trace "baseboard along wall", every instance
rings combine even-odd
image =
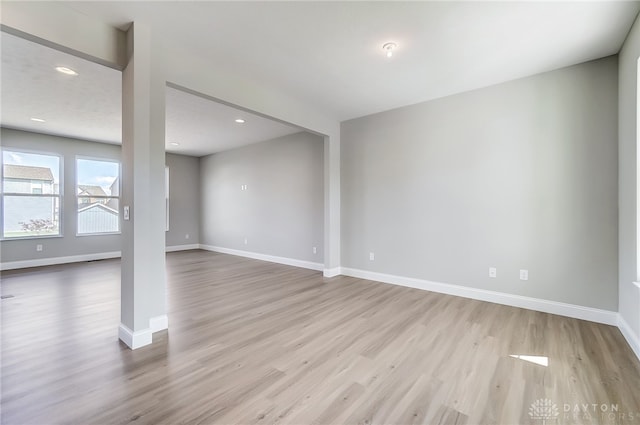
[[[329,278],[342,275],[429,291],[522,308],[615,326],[619,329],[633,351],[640,361],[640,337],[634,333],[633,329],[618,312],[599,309],[572,304],[456,285],[344,267],[325,269],[324,264],[221,247],[201,244],[191,244],[166,247],[166,252],[172,252],[199,249],[233,255],[313,270],[322,271],[325,278]],[[0,270],[7,270],[115,258],[121,257],[120,251],[111,252],[0,263]],[[158,318],[153,318],[149,329],[134,333],[124,325],[120,325],[119,333],[120,339],[132,348],[147,345],[151,340],[152,333],[168,328],[168,320],[166,315]]]
[[[200,248],[204,250],[221,253],[245,257],[265,261],[282,264],[319,271],[324,271],[324,264],[276,256],[233,249],[215,246],[201,244]]]

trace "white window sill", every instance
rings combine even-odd
[[[76,237],[97,236],[115,235],[119,235],[122,233],[119,231],[117,232],[106,232],[92,233],[88,233],[76,234]]]
[[[62,238],[65,236],[61,234],[59,235],[51,235],[29,236],[16,237],[4,238],[0,238],[0,241],[4,242],[13,241],[19,241],[39,239],[47,239]]]

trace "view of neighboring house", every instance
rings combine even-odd
[[[116,232],[119,230],[118,211],[102,203],[92,203],[85,206],[79,206],[78,213],[78,234],[95,233],[101,233]],[[105,199],[100,201],[105,201]]]
[[[93,185],[78,185],[78,196],[81,197],[81,203],[86,204],[100,203],[105,204],[107,200],[103,197],[107,196],[107,194],[102,187]]]
[[[59,207],[60,197],[58,185],[55,181],[52,169],[45,167],[5,164],[3,168],[4,208],[4,236],[9,238],[40,235],[60,234],[60,220]],[[77,218],[77,234],[83,234],[119,232],[119,221],[117,200],[108,196],[118,193],[119,184],[117,180],[108,189],[95,185],[78,185],[77,194],[78,203]]]
[[[109,189],[110,191],[111,196],[115,197],[119,197],[119,190],[120,188],[119,177],[116,177],[116,178],[111,185]],[[118,199],[112,198],[105,204],[109,207],[117,211],[118,211]]]
[[[5,193],[40,194],[52,194],[55,190],[53,173],[50,168],[44,167],[4,164],[4,189]]]
[[[106,192],[103,187],[94,185],[77,185],[78,197],[78,220],[77,229],[78,234],[106,233],[119,231],[118,200],[108,196],[117,196],[119,187],[117,178]]]
[[[4,213],[4,233],[6,237],[21,236],[23,232],[28,231],[25,226],[36,221],[43,223],[43,233],[52,234],[57,234],[59,227],[59,196],[37,196],[41,195],[54,195],[59,191],[51,169],[46,167],[29,166],[5,164],[3,168],[3,183],[4,193],[8,195],[4,199],[5,204]],[[9,196],[9,194],[20,194],[17,196]],[[23,196],[25,195],[37,195],[35,196]]]

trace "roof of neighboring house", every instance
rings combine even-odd
[[[104,191],[102,187],[98,186],[90,185],[80,185],[77,187],[81,190],[79,194],[85,195],[98,196],[107,196],[106,192]]]
[[[119,194],[119,177],[116,177],[110,187],[110,191],[112,196],[118,196]]]
[[[26,166],[21,165],[5,164],[4,167],[4,178],[22,179],[29,180],[34,180],[53,181],[54,179],[51,169],[46,167]]]
[[[118,211],[114,209],[99,203],[94,203],[85,207],[78,209],[78,213],[80,213],[91,209],[96,208],[103,210],[114,215],[118,215]]]

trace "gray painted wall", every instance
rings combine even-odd
[[[170,201],[169,206],[169,230],[166,234],[166,246],[199,244],[200,197],[199,158],[173,154],[166,154],[166,163],[169,168]]]
[[[121,235],[76,236],[77,223],[75,189],[75,159],[77,155],[89,157],[120,160],[121,146],[91,142],[74,139],[1,128],[2,147],[54,153],[63,155],[64,178],[63,212],[62,218],[63,230],[63,237],[14,240],[0,241],[0,259],[2,263],[9,262],[112,252],[121,250]],[[197,244],[199,240],[199,174],[198,169],[199,159],[175,154],[166,154],[166,161],[171,170],[170,175],[170,184],[173,189],[170,196],[170,231],[166,233],[167,246],[187,244]],[[43,244],[43,252],[36,252],[36,244]],[[189,241],[183,237],[187,232],[190,236]]]
[[[299,133],[201,158],[200,167],[202,200],[201,223],[201,244],[319,263],[323,263],[323,222],[324,218],[323,165],[324,146],[322,138],[308,133]],[[311,253],[314,245],[317,249],[317,254]],[[240,189],[245,184],[248,190]]]
[[[617,311],[617,57],[608,58],[387,112],[348,121],[342,124],[342,267],[346,267],[490,290]],[[519,269],[529,269],[529,281],[519,281]],[[498,278],[488,278],[488,267],[497,267]],[[375,261],[369,261],[369,252],[375,252]]]
[[[619,312],[632,329],[638,339],[640,339],[640,291],[634,286],[632,282],[639,279],[638,268],[637,222],[638,218],[637,201],[638,158],[637,135],[638,105],[637,92],[638,70],[638,59],[640,55],[640,21],[637,19],[628,36],[619,56],[619,215]]]

